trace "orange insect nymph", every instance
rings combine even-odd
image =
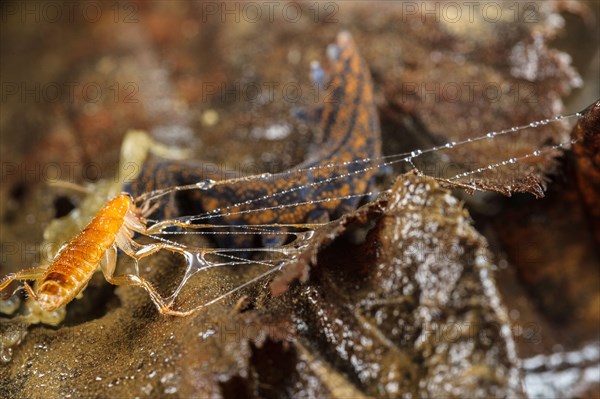
[[[134,274],[115,275],[117,248],[137,260],[163,249],[184,253],[181,248],[163,243],[140,245],[132,239],[134,232],[146,234],[146,227],[143,221],[143,214],[151,211],[145,207],[137,208],[130,194],[122,193],[105,204],[85,228],[75,237],[61,248],[47,268],[42,267],[28,269],[6,276],[0,283],[0,292],[9,286],[13,280],[36,280],[34,288],[25,282],[24,286],[30,297],[37,301],[44,311],[53,311],[67,304],[77,296],[87,284],[100,265],[107,281],[115,285],[132,285],[141,286],[149,292],[154,302],[162,313],[170,313],[169,307],[147,281]]]
[[[54,310],[69,302],[77,295],[88,282],[108,249],[113,245],[117,234],[123,227],[128,213],[133,213],[134,209],[132,198],[126,194],[121,194],[110,201],[101,209],[90,223],[67,245],[63,247],[55,257],[34,291],[35,297],[43,310],[50,311]]]

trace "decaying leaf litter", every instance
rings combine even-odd
[[[13,353],[13,360],[1,369],[6,395],[40,396],[50,391],[61,395],[95,395],[182,396],[212,393],[228,396],[245,392],[262,396],[293,395],[354,395],[397,396],[404,392],[434,395],[442,382],[434,375],[445,368],[463,374],[450,382],[457,396],[519,392],[519,378],[510,345],[518,345],[520,354],[528,351],[530,341],[497,334],[509,323],[504,309],[484,287],[494,281],[485,274],[503,253],[493,247],[496,257],[487,257],[479,264],[448,257],[445,261],[462,277],[456,282],[442,270],[427,270],[407,261],[403,270],[410,285],[394,280],[395,258],[410,260],[412,249],[395,246],[388,236],[399,223],[420,226],[423,220],[444,220],[439,230],[421,238],[423,246],[434,240],[456,239],[465,259],[486,249],[480,234],[471,228],[459,204],[447,204],[448,196],[425,178],[406,177],[432,201],[427,213],[417,208],[398,216],[383,203],[373,204],[340,222],[337,229],[364,224],[360,232],[370,231],[361,245],[344,236],[316,253],[318,261],[305,284],[295,284],[280,297],[269,297],[267,287],[258,285],[245,302],[222,304],[189,320],[162,320],[155,312],[142,291],[106,288],[101,279],[93,281],[84,298],[68,310],[67,323],[61,328],[34,327]],[[170,60],[164,84],[151,86],[165,101],[180,104],[179,113],[165,106],[159,116],[145,108],[108,103],[91,113],[82,113],[83,105],[55,106],[58,117],[51,120],[51,129],[35,125],[35,121],[45,121],[44,104],[29,108],[32,137],[50,130],[45,148],[29,153],[29,162],[58,159],[63,148],[77,148],[68,152],[70,159],[115,165],[121,133],[130,128],[147,128],[156,135],[184,138],[196,131],[203,144],[196,155],[204,159],[226,153],[230,162],[282,152],[280,148],[295,148],[293,156],[283,162],[290,166],[300,160],[311,133],[289,116],[289,104],[275,102],[260,106],[238,102],[225,106],[214,101],[222,122],[208,129],[199,122],[206,105],[187,83],[204,79],[223,81],[237,77],[257,47],[273,43],[277,51],[253,62],[253,79],[305,77],[309,58],[321,58],[323,48],[340,26],[317,25],[320,35],[295,35],[290,45],[290,29],[301,29],[279,21],[272,36],[244,30],[238,25],[201,27],[229,32],[214,45],[203,34],[187,42],[168,28],[178,22],[176,13],[170,18],[148,18],[149,23],[127,28],[136,34],[126,43],[112,44],[100,23],[91,36],[103,44],[103,57],[81,51],[67,56],[97,59],[96,66],[112,60],[115,74],[127,74],[132,65],[142,64],[144,73],[165,74],[163,59]],[[342,7],[340,17],[357,30],[352,31],[371,69],[380,94],[379,101],[386,143],[396,147],[395,153],[453,140],[464,132],[482,132],[517,125],[559,113],[555,105],[574,82],[574,71],[558,57],[546,57],[551,75],[543,74],[533,81],[548,95],[515,111],[512,102],[459,104],[455,114],[423,101],[410,108],[401,95],[402,87],[388,85],[393,82],[431,80],[430,68],[460,72],[446,56],[471,50],[466,60],[481,68],[465,68],[473,74],[482,69],[494,79],[518,80],[501,61],[486,63],[495,52],[480,52],[485,44],[444,24],[416,20],[406,26],[396,23],[393,12],[384,17],[365,12],[364,6]],[[24,192],[18,201],[6,201],[5,215],[34,213],[37,224],[52,219],[54,212],[40,213],[40,204],[52,204],[47,188],[28,181],[24,190],[13,190],[24,182],[10,181],[2,196]],[[554,11],[542,9],[539,23],[522,26],[513,24],[481,25],[481,31],[500,29],[505,35],[486,34],[496,39],[500,54],[533,40],[530,32],[537,29],[547,38],[553,34],[546,21]],[[512,305],[513,296],[502,295],[503,301],[538,323],[545,353],[554,351],[553,314],[525,295],[525,304]],[[481,335],[448,341],[434,337],[418,343],[424,319],[433,315],[438,326],[453,326],[467,319]],[[287,123],[301,132],[275,144],[249,138],[252,127],[267,125],[275,120]],[[594,308],[563,326],[564,332],[579,337],[563,349],[573,349],[598,332],[593,328]],[[401,285],[418,289],[422,273],[449,283],[431,288],[436,300],[421,302],[421,295],[387,290]],[[178,260],[164,253],[149,265],[159,282],[177,278]],[[31,234],[31,225],[5,217],[2,230],[17,239]],[[592,295],[595,256],[576,260]],[[82,79],[99,74],[95,68],[74,62],[79,67],[67,72]],[[291,50],[306,52],[307,62],[278,64]],[[452,45],[435,66],[428,55],[444,41]],[[125,62],[116,62],[118,46],[139,50]],[[215,49],[211,61],[189,48]],[[233,149],[212,145],[225,137],[232,137]],[[203,290],[218,290],[218,277],[201,285]],[[390,54],[389,39],[399,42],[398,49],[418,48]],[[93,142],[112,149],[97,158]],[[548,52],[545,40],[538,41],[531,51]],[[23,263],[9,261],[1,267],[19,267]],[[484,223],[483,233],[492,238],[497,234],[486,232],[491,224]],[[577,196],[577,189],[570,187],[564,195]],[[561,134],[557,131],[546,133],[557,141]],[[490,148],[481,148],[487,164]],[[17,122],[16,118],[3,125],[3,131]],[[106,131],[114,140],[98,139]],[[356,274],[342,272],[354,264]],[[209,147],[217,149],[208,155],[201,150]],[[379,260],[384,267],[377,269],[372,259]],[[465,368],[453,367],[459,358]],[[356,282],[351,276],[368,276]],[[157,10],[143,10],[151,17]],[[199,12],[192,7],[188,18]],[[475,76],[484,82],[489,75]],[[454,332],[452,328],[432,330]],[[476,146],[468,154],[479,153]],[[590,246],[584,241],[580,250]]]

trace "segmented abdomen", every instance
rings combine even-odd
[[[70,301],[90,279],[108,248],[114,243],[116,235],[123,225],[125,216],[132,205],[132,198],[127,194],[121,194],[107,203],[87,226],[59,252],[48,269],[37,290],[37,295],[46,302],[53,302],[48,304],[47,308],[57,308]]]

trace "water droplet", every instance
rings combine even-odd
[[[196,183],[196,187],[200,189],[207,189],[213,186],[215,182],[215,181],[211,179],[207,179]]]

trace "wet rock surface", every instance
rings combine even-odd
[[[598,253],[585,204],[593,201],[578,182],[575,154],[555,160],[555,153],[514,170],[504,169],[478,180],[479,186],[500,192],[529,191],[539,195],[548,183],[547,199],[537,201],[530,195],[500,199],[494,195],[467,197],[461,189],[449,192],[429,177],[402,174],[388,194],[316,232],[310,246],[273,281],[265,281],[187,318],[160,316],[143,289],[109,286],[97,274],[81,298],[69,304],[65,321],[58,326],[27,326],[2,316],[0,328],[8,362],[0,365],[0,397],[404,397],[486,397],[555,396],[596,397],[598,393]],[[114,177],[122,137],[129,128],[146,129],[159,141],[191,148],[194,158],[236,174],[282,170],[301,161],[318,134],[289,111],[312,105],[312,95],[296,102],[277,89],[272,100],[252,101],[249,86],[291,82],[311,93],[308,68],[340,29],[350,29],[373,74],[384,133],[384,147],[390,154],[414,150],[527,123],[564,112],[562,100],[580,81],[566,54],[555,50],[550,41],[564,32],[591,36],[582,2],[535,2],[532,17],[470,23],[423,17],[387,3],[335,3],[333,18],[325,8],[316,21],[308,3],[301,5],[304,17],[293,23],[280,16],[254,24],[207,16],[202,3],[134,2],[136,23],[115,23],[113,10],[105,7],[102,18],[92,24],[81,18],[70,24],[22,23],[18,16],[8,17],[3,36],[2,71],[9,81],[98,83],[107,94],[98,102],[88,102],[80,89],[56,102],[24,101],[12,96],[2,106],[0,149],[3,162],[21,169],[4,169],[0,188],[2,243],[1,274],[39,263],[43,230],[51,220],[83,202],[80,196],[45,186],[48,174],[58,168],[60,178],[83,184]],[[414,160],[423,173],[439,177],[531,151],[543,143],[557,143],[569,138],[569,129],[555,125],[450,150]],[[196,276],[181,296],[182,302],[214,297],[256,273],[250,268],[244,271],[224,269]],[[182,276],[182,259],[161,253],[142,265],[161,292],[169,292]],[[590,61],[587,40],[582,40],[572,54],[582,74]],[[507,91],[494,102],[482,92],[484,84]],[[449,97],[456,82],[463,91],[456,101]],[[474,221],[454,195],[464,198]],[[596,75],[584,84],[598,86]],[[207,82],[218,91],[208,95]],[[561,17],[572,22],[561,29]],[[121,21],[130,9],[121,8]]]
[[[398,397],[407,392],[417,396],[436,396],[446,392],[454,396],[521,395],[518,362],[506,314],[497,295],[484,239],[468,224],[468,215],[458,201],[432,179],[413,175],[399,177],[388,200],[377,201],[356,213],[380,212],[381,216],[363,244],[337,243],[322,251],[305,284],[293,284],[283,295],[272,297],[258,291],[241,302],[235,296],[187,318],[173,318],[158,315],[141,290],[118,288],[112,310],[94,320],[55,329],[33,326],[24,339],[37,341],[36,345],[20,345],[4,371],[11,370],[11,384],[2,386],[8,396],[37,391],[37,379],[56,374],[61,378],[43,388],[54,395],[179,395],[210,395],[313,396],[353,393],[367,396]],[[209,296],[218,293],[218,278],[198,278],[195,284]],[[336,225],[361,220],[352,215],[331,225],[334,232]],[[158,281],[169,281],[169,269],[161,271]],[[164,255],[151,266],[166,265]],[[87,390],[71,389],[83,383]]]

